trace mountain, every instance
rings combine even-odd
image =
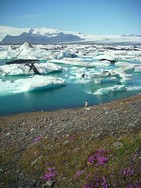
[[[129,34],[126,34],[122,35],[122,37],[141,37],[141,35]]]
[[[131,35],[100,35],[86,34],[78,32],[67,31],[63,31],[59,29],[41,28],[33,28],[35,29],[27,28],[16,28],[4,26],[0,26],[0,44],[21,44],[27,41],[31,43],[32,44],[49,44],[53,43],[70,42],[75,42],[93,44],[126,44],[124,45],[132,44],[137,45],[135,44],[141,45],[141,35],[129,34]]]
[[[55,30],[51,29],[49,30],[41,29],[39,30],[35,29],[31,29],[27,32],[23,32],[19,35],[14,36],[7,34],[4,38],[0,43],[1,44],[21,44],[27,41],[33,44],[48,44],[55,43],[68,42],[79,41],[84,40],[78,36],[73,34],[65,33],[59,30]]]

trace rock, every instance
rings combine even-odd
[[[52,187],[54,185],[54,181],[50,180],[51,181],[47,181],[46,184],[47,186]]]
[[[53,187],[54,185],[54,181],[53,180],[49,180],[44,184],[43,183],[42,188]]]
[[[86,107],[85,110],[90,111],[92,108],[93,107]]]
[[[69,141],[67,140],[62,144],[65,145],[69,143]]]
[[[10,133],[7,133],[5,136],[5,137],[10,135]]]
[[[112,145],[116,148],[121,147],[123,144],[121,142],[117,141],[115,141]]]

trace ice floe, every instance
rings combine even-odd
[[[29,91],[36,90],[41,90],[53,88],[53,89],[59,87],[68,85],[67,84],[65,80],[65,79],[60,78],[56,77],[48,76],[43,76],[37,75],[35,76],[22,79],[18,79],[14,81],[8,81],[10,80],[4,81],[1,78],[0,81],[0,95],[12,93],[17,93]]]
[[[97,95],[104,95],[110,93],[108,92],[122,91],[126,91],[127,89],[125,85],[114,85],[114,86],[103,88],[101,88],[99,89],[92,94]]]
[[[56,59],[47,61],[51,63],[65,64],[75,66],[90,67],[95,67],[95,64],[93,63],[91,63],[80,61],[80,59],[71,59],[65,58],[62,60],[54,60]]]
[[[4,75],[2,76],[9,75],[27,75],[34,74],[34,72],[30,67],[28,64],[11,64],[7,65],[4,65],[0,66],[0,75]],[[40,74],[45,74],[57,71],[61,71],[62,69],[62,67],[58,65],[51,63],[34,63],[34,65]]]

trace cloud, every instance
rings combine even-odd
[[[8,34],[13,35],[11,36],[15,36],[21,34],[23,32],[28,32],[29,30],[29,28],[16,28],[4,26],[0,26],[0,41]]]

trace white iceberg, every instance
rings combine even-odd
[[[104,95],[109,93],[110,92],[122,91],[126,91],[127,89],[125,85],[115,85],[111,87],[101,88],[94,92],[93,94],[98,95]]]
[[[65,79],[60,78],[56,77],[48,76],[43,76],[37,75],[35,76],[23,79],[18,79],[14,81],[2,81],[4,80],[0,79],[0,95],[14,93],[19,93],[28,91],[39,90],[43,90],[47,89],[56,88],[64,86],[68,85],[67,84],[65,80]]]
[[[136,65],[135,68],[134,72],[136,72],[140,73],[141,71],[141,65]]]
[[[55,60],[51,60],[47,61],[50,63],[65,64],[74,66],[89,67],[95,67],[95,64],[94,63],[90,63],[81,61],[80,60],[76,58],[71,58],[73,59],[69,58],[64,58],[63,60],[59,60],[53,59]]]
[[[19,79],[14,82],[19,85],[22,83],[23,85],[23,91],[39,90],[47,89],[51,88],[55,88],[59,86],[65,86],[66,84],[65,80],[61,78],[50,76],[43,76],[38,75],[34,76],[30,78],[26,78],[26,84],[24,84],[25,79]]]
[[[115,83],[120,82],[121,77],[120,76],[120,75],[113,70],[106,70],[102,69],[102,70],[95,72],[90,72],[87,77],[88,79],[89,77],[90,81],[94,81],[96,83],[101,83],[99,84],[107,82],[111,83]]]
[[[0,75],[4,75],[2,76],[9,75],[27,75],[34,74],[34,70],[30,68],[30,63],[29,65],[23,64],[11,64],[7,65],[4,65],[0,66]],[[34,63],[34,65],[40,74],[45,74],[57,71],[61,71],[62,69],[62,67],[58,65],[56,65],[52,63]]]

